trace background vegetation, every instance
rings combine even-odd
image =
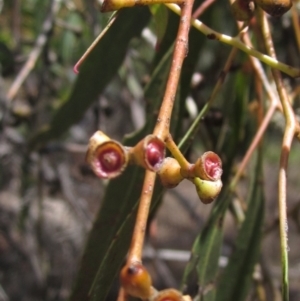
[[[144,172],[141,168],[130,167],[118,178],[108,183],[95,177],[84,160],[89,137],[98,129],[127,145],[134,145],[146,135],[152,132],[164,93],[179,21],[179,17],[164,6],[130,8],[122,10],[116,21],[80,67],[78,76],[73,71],[74,65],[89,46],[95,37],[107,24],[110,14],[99,13],[99,5],[93,0],[48,0],[1,0],[0,5],[0,124],[0,300],[88,300],[116,300],[118,292],[118,274],[129,248]],[[211,206],[200,203],[192,184],[183,182],[175,189],[165,191],[158,182],[154,195],[144,251],[144,263],[149,270],[156,288],[176,287],[198,300],[281,300],[281,278],[280,241],[278,231],[278,174],[282,140],[287,120],[280,109],[273,114],[261,145],[256,144],[254,153],[236,186],[232,181],[264,117],[275,100],[270,99],[247,54],[237,50],[222,86],[185,149],[186,156],[192,163],[203,151],[214,150],[223,160],[223,189],[218,199]],[[193,27],[190,32],[189,49],[183,68],[171,122],[171,133],[178,144],[198,114],[208,102],[233,47],[208,38]],[[287,188],[290,268],[289,275],[289,300],[300,300],[299,251],[299,142],[295,141],[291,150]],[[278,60],[296,68],[300,66],[299,1],[295,1],[293,9],[280,18],[268,17]],[[199,17],[204,23],[219,32],[235,37],[239,31],[227,0],[213,2]],[[295,118],[299,120],[299,79],[282,74],[284,85],[291,99]],[[255,49],[266,54],[258,17],[251,20],[248,31]],[[263,64],[263,71],[276,99],[278,95],[270,67]],[[201,1],[195,1],[195,8],[200,7]]]

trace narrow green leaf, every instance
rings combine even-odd
[[[52,139],[59,137],[64,133],[74,124],[80,120],[85,112],[107,85],[115,74],[123,61],[129,43],[132,38],[140,34],[142,30],[147,24],[150,18],[150,14],[147,7],[137,7],[139,8],[122,9],[119,14],[116,20],[109,30],[93,50],[80,68],[78,77],[69,99],[60,106],[53,117],[51,123],[38,130],[31,139],[29,143],[31,148],[40,146]]]
[[[76,35],[73,31],[65,29],[63,33],[61,43],[61,51],[62,59],[64,63],[69,64],[74,60],[74,54],[78,54],[76,53],[77,41]],[[82,20],[77,13],[73,12],[70,12],[67,17],[66,22],[71,26],[78,27],[80,28]]]
[[[248,208],[245,218],[237,237],[234,251],[227,266],[224,271],[218,285],[217,292],[216,301],[229,301],[233,300],[238,301],[244,301],[251,286],[253,275],[253,270],[258,258],[260,242],[261,241],[264,212],[264,203],[262,181],[262,156],[260,150],[258,157],[251,188],[249,193]]]
[[[157,43],[156,48],[159,48],[159,46],[166,32],[167,25],[168,21],[168,11],[165,5],[159,4],[155,5],[150,5],[149,7],[152,14],[154,18],[155,26],[155,31],[157,38]]]
[[[181,288],[184,292],[192,295],[199,294],[200,296],[200,300],[214,300],[211,295],[211,294],[215,292],[215,280],[218,269],[218,265],[223,236],[222,226],[223,222],[223,218],[229,203],[229,193],[224,192],[219,201],[218,205],[212,213],[208,222],[205,227],[195,240],[191,253],[191,258],[186,267],[183,277]]]
[[[220,152],[226,159],[223,169],[227,171],[222,178],[224,185],[220,195],[215,204],[206,225],[196,239],[191,252],[191,258],[184,272],[181,288],[184,292],[193,295],[198,294],[201,301],[211,301],[215,300],[217,274],[219,269],[218,266],[223,237],[223,220],[227,209],[231,201],[232,197],[231,193],[228,187],[229,172],[232,168],[233,160],[237,154],[236,150],[241,140],[245,122],[245,113],[247,109],[245,99],[240,97],[242,90],[238,91],[231,91],[234,89],[229,89],[227,94],[224,94],[227,109],[224,118],[228,120],[228,127],[230,130],[228,137]],[[230,80],[235,84],[242,76],[239,72]],[[245,85],[241,86],[246,92],[248,83],[245,79],[242,83]],[[197,282],[197,287],[194,286]]]

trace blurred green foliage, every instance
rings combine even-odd
[[[146,112],[144,126],[136,132],[128,134],[123,140],[126,145],[133,145],[146,135],[152,132],[165,88],[179,18],[163,6],[144,7],[125,9],[121,11],[116,21],[80,67],[78,76],[73,73],[73,66],[88,47],[97,33],[104,29],[110,14],[100,14],[97,9],[96,1],[57,1],[58,7],[50,34],[43,37],[48,40],[33,69],[16,97],[28,106],[29,113],[25,115],[13,104],[2,101],[6,113],[1,115],[1,128],[13,127],[22,138],[25,162],[34,153],[43,151],[53,144],[72,140],[71,127],[83,125],[87,113],[98,104],[100,96],[121,98],[126,94],[143,92],[141,98]],[[236,197],[229,187],[234,170],[245,154],[258,128],[257,113],[250,107],[257,105],[260,96],[265,110],[269,106],[264,93],[258,95],[256,78],[246,55],[239,52],[211,109],[202,121],[194,141],[187,141],[187,157],[191,157],[201,149],[216,151],[223,160],[224,176],[224,187],[220,196],[213,206],[210,216],[195,241],[190,262],[186,265],[181,288],[197,300],[223,301],[262,300],[254,293],[257,285],[253,277],[254,266],[259,263],[264,215],[263,163],[267,160],[278,163],[277,151],[273,152],[272,148],[281,149],[279,139],[274,137],[282,133],[284,122],[282,118],[272,120],[271,129],[266,135],[271,143],[272,147],[261,148],[256,152],[255,167],[245,171],[248,185],[245,194],[247,198],[243,221],[236,219],[237,237],[225,268],[220,267],[219,261],[224,243],[223,225],[226,214],[237,215],[231,201]],[[130,168],[119,178],[108,183],[100,208],[88,237],[70,300],[105,300],[116,278],[128,250],[144,172],[139,168]],[[230,48],[215,41],[209,40],[194,29],[191,29],[188,55],[184,63],[172,123],[172,133],[178,143],[194,119],[187,108],[186,97],[191,96],[198,112],[203,108],[226,61]],[[9,86],[34,48],[53,1],[28,0],[24,1],[5,1],[0,16],[0,58],[1,72],[5,86]],[[280,59],[294,66],[300,65],[297,50],[289,13],[281,19],[271,20]],[[201,17],[202,21],[222,33],[235,36],[238,29],[225,0],[215,2]],[[263,52],[261,37],[256,26],[249,28],[256,48]],[[153,202],[153,209],[160,201],[163,190],[158,183]],[[299,83],[286,77],[287,85],[292,91]],[[194,76],[201,76],[199,82],[190,84]],[[96,121],[91,127],[95,131],[97,127]],[[264,66],[267,76],[270,68]],[[294,155],[293,161],[297,162],[298,156]],[[202,2],[196,1],[195,8]],[[1,179],[6,177],[1,171]],[[23,175],[29,171],[25,168]],[[130,74],[133,81],[128,80]]]

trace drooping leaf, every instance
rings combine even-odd
[[[224,271],[218,285],[217,292],[216,301],[229,301],[233,300],[238,301],[244,301],[250,288],[252,282],[254,266],[257,262],[259,251],[260,242],[262,234],[262,229],[264,213],[264,203],[262,181],[262,156],[261,150],[257,157],[257,161],[252,182],[251,188],[249,192],[248,207],[245,218],[237,237],[234,251],[230,258],[229,262]]]
[[[167,7],[161,4],[157,4],[159,5],[152,5],[149,7],[154,19],[155,25],[155,32],[157,37],[156,48],[159,49],[159,46],[166,32],[167,25],[168,21],[168,12]]]
[[[62,58],[65,63],[69,64],[74,60],[74,56],[77,45],[76,44],[77,39],[75,33],[69,30],[65,30],[62,36],[61,47],[61,52]],[[74,28],[79,27],[79,29],[82,21],[78,14],[74,12],[71,12],[67,17],[67,22],[70,26],[74,26]]]
[[[117,71],[125,56],[129,42],[133,37],[138,36],[149,21],[150,15],[148,8],[144,7],[137,7],[139,8],[123,9],[121,10],[116,20],[102,39],[93,50],[80,68],[80,72],[77,79],[69,99],[58,108],[49,124],[38,130],[31,139],[29,145],[33,148],[42,145],[52,139],[59,137],[74,124],[80,120],[85,112],[96,99],[99,94],[105,88]]]
[[[232,89],[230,89],[227,95],[224,95],[225,104],[228,109],[224,112],[228,115],[223,117],[228,119],[228,127],[230,130],[228,137],[220,153],[224,153],[223,163],[223,167],[226,172],[223,176],[222,179],[225,184],[206,224],[202,231],[195,240],[191,253],[191,258],[184,272],[181,288],[184,292],[194,295],[198,294],[201,301],[211,301],[215,300],[217,275],[219,270],[218,265],[223,237],[223,232],[222,227],[225,214],[228,207],[231,201],[232,197],[231,193],[227,186],[229,177],[229,172],[232,168],[232,162],[236,155],[235,151],[241,140],[245,119],[245,111],[247,108],[246,103],[243,97],[242,90],[238,92]],[[232,79],[233,86],[244,76],[238,72]],[[243,81],[245,92],[247,89],[247,80]],[[197,283],[196,288],[193,284]],[[233,136],[232,132],[236,133]]]

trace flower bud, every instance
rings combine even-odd
[[[154,135],[148,135],[135,146],[130,150],[130,160],[134,163],[154,172],[158,171],[165,157],[165,145],[163,141]]]
[[[150,300],[153,301],[184,301],[184,299],[181,293],[178,291],[174,289],[166,289],[157,293],[153,299]]]
[[[247,0],[230,0],[230,5],[232,13],[235,19],[239,21],[249,21],[254,15],[255,6],[253,1]]]
[[[95,174],[100,178],[107,179],[111,179],[116,177],[120,175],[123,171],[127,165],[129,156],[128,155],[128,151],[119,142],[112,140],[101,131],[97,131],[90,139],[87,153],[86,158],[87,161],[90,165]]]
[[[197,177],[193,179],[193,181],[195,185],[197,193],[202,203],[207,204],[211,203],[219,194],[221,190],[222,186],[222,182],[220,179],[216,181],[211,181],[203,180]]]
[[[150,297],[152,293],[152,289],[151,284],[152,283],[151,278],[148,272],[144,266],[140,263],[134,263],[129,265],[125,265],[122,269],[120,274],[120,278],[121,284],[126,293],[131,296],[143,299],[146,299]]]
[[[289,10],[292,6],[292,0],[255,0],[255,3],[268,14],[274,17],[280,17]]]
[[[163,160],[163,161],[157,173],[159,175],[162,185],[167,188],[173,188],[177,186],[183,179],[183,177],[181,174],[181,168],[177,160],[173,158],[169,157],[168,157]]]
[[[221,177],[223,171],[222,168],[222,163],[220,157],[215,153],[211,151],[207,151],[209,152],[206,152],[199,158],[198,159],[193,167],[193,173],[195,177],[198,177],[204,180],[215,181],[219,180]]]

